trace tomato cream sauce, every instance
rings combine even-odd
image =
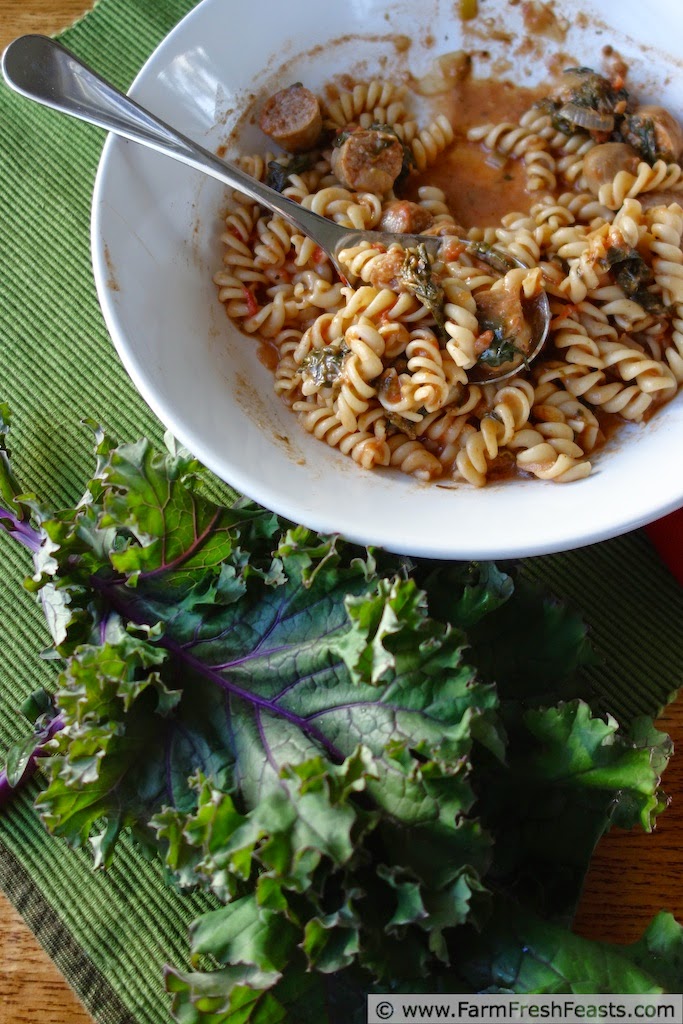
[[[547,93],[548,86],[529,88],[516,86],[512,82],[468,77],[454,83],[449,93],[435,98],[436,113],[445,113],[456,131],[455,142],[424,173],[411,177],[405,190],[405,199],[415,199],[419,186],[430,185],[443,189],[449,207],[463,228],[497,226],[504,215],[513,211],[527,212],[532,202],[532,194],[527,191],[524,165],[521,160],[508,159],[487,151],[481,144],[467,141],[466,135],[469,128],[488,123],[495,125],[503,121],[514,121],[535,102]]]

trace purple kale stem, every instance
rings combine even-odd
[[[4,526],[6,532],[31,551],[36,552],[40,548],[42,541],[41,534],[8,510],[0,508],[0,526]]]
[[[46,756],[45,747],[51,738],[64,727],[65,723],[62,715],[57,715],[50,723],[46,731],[42,733],[33,752],[30,756],[21,778],[16,786],[11,786],[8,779],[6,770],[0,771],[0,809],[9,804],[13,799],[20,788],[35,774],[40,757]]]
[[[161,573],[174,570],[178,568],[188,561],[191,557],[199,551],[207,539],[214,531],[220,520],[223,510],[219,508],[201,534],[195,534],[195,538],[192,544],[175,559],[169,562],[165,562],[156,569],[141,572],[140,579],[149,579]]]
[[[17,791],[15,787],[10,786],[7,776],[6,770],[0,770],[0,809],[1,809],[9,804]]]
[[[15,788],[11,787],[8,780],[6,771],[2,770],[0,773],[0,809],[8,805],[16,792]]]
[[[159,644],[172,652],[194,670],[203,674],[227,691],[260,709],[268,711],[275,716],[283,718],[296,726],[324,747],[328,752],[332,759],[340,763],[344,760],[344,755],[317,726],[312,725],[308,720],[266,698],[245,689],[223,676],[220,672],[205,664],[167,637],[161,637]]]
[[[344,753],[326,736],[323,731],[303,717],[278,704],[273,700],[243,688],[223,674],[222,669],[227,666],[214,667],[206,664],[191,654],[183,647],[167,635],[162,635],[155,643],[167,650],[193,670],[209,679],[228,693],[241,699],[257,708],[262,709],[295,725],[324,748],[332,760],[341,763],[344,759]],[[126,601],[115,582],[100,580],[96,576],[91,578],[92,585],[109,600],[112,606],[118,613],[139,625],[153,625],[154,621],[135,613],[135,609],[131,602]]]

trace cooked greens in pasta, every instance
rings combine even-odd
[[[220,300],[241,332],[258,338],[273,351],[275,392],[289,405],[304,430],[349,456],[363,468],[393,467],[424,481],[463,481],[478,487],[513,472],[556,482],[573,482],[591,473],[591,458],[618,421],[643,422],[675,395],[683,381],[683,172],[680,164],[683,134],[675,118],[660,106],[637,106],[620,78],[609,79],[588,68],[573,68],[518,118],[461,127],[439,111],[422,125],[412,114],[414,98],[405,86],[377,79],[317,96],[299,82],[261,103],[260,127],[276,148],[236,158],[241,167],[296,202],[351,229],[378,229],[397,234],[389,246],[366,242],[340,254],[354,286],[340,280],[318,245],[235,191],[225,217],[223,267],[214,275]],[[449,195],[429,176],[458,144],[480,147],[483,159],[514,167],[523,175],[526,209],[506,212],[496,223],[462,225]],[[545,349],[531,364],[527,361],[531,337],[529,304],[544,289],[553,317]],[[517,263],[496,270],[477,247],[501,246]],[[442,241],[435,255],[423,245],[403,245],[401,234],[436,236]],[[500,370],[515,372],[497,381]]]

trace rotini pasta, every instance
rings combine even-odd
[[[374,80],[368,83],[358,83],[352,90],[339,93],[336,98],[330,99],[323,104],[325,116],[331,125],[342,128],[351,123],[371,117],[373,122],[390,123],[400,120],[405,116],[405,109],[401,101],[402,90],[392,82],[384,82]],[[370,126],[363,122],[362,127]]]
[[[314,114],[314,142],[292,162],[286,152],[237,156],[239,165],[261,181],[275,181],[285,197],[350,229],[393,232],[395,241],[373,236],[339,254],[354,286],[338,279],[327,257],[315,243],[236,192],[230,195],[222,226],[223,265],[214,276],[219,299],[242,332],[263,339],[275,354],[274,390],[293,411],[304,430],[367,469],[395,469],[423,481],[451,481],[478,487],[513,474],[566,484],[584,478],[616,421],[643,422],[683,385],[683,173],[679,153],[646,153],[632,130],[634,107],[625,90],[587,69],[574,69],[560,87],[518,117],[462,128],[437,108],[422,119],[408,87],[379,78],[327,90]],[[514,171],[527,199],[482,222],[466,214],[434,168],[445,167],[460,145],[476,149],[484,165]],[[552,315],[545,351],[529,365],[529,305],[545,289]],[[497,269],[465,240],[506,249],[514,263]],[[438,255],[429,255],[424,245],[402,245],[401,232],[440,238]],[[600,95],[600,112],[587,109],[586,97]],[[607,135],[596,127],[607,119],[611,127]],[[496,380],[499,368],[510,369],[506,379]]]

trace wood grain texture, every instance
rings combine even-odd
[[[92,1019],[45,952],[35,939],[20,916],[0,893],[0,1024],[85,1024],[92,1024]]]
[[[664,779],[665,789],[671,797],[671,805],[662,816],[654,834],[613,832],[601,841],[591,866],[576,923],[577,931],[585,936],[615,942],[629,942],[635,940],[658,909],[668,909],[683,921],[683,754],[673,759]],[[0,1024],[92,1024],[92,1020],[23,921],[0,893]],[[26,32],[54,33],[66,27],[93,7],[79,0],[0,0],[0,49],[17,36]],[[661,727],[671,734],[677,747],[683,750],[683,697],[662,718]]]
[[[663,778],[663,788],[670,801],[669,806],[660,816],[653,832],[613,830],[602,839],[590,866],[575,926],[578,933],[600,940],[628,943],[638,938],[654,914],[661,910],[668,910],[683,922],[683,692],[660,720],[657,726],[672,737],[677,754],[671,759]]]
[[[86,3],[81,0],[0,0],[0,49],[4,49],[9,42],[18,36],[27,33],[54,34],[66,28],[92,8],[94,2]]]

